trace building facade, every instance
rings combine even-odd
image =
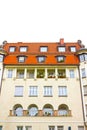
[[[63,38],[59,42],[51,43],[20,43],[22,42],[14,43],[9,43],[5,42],[1,47],[0,52],[0,106],[0,130],[86,130],[87,122],[87,65],[87,50],[79,39],[76,43],[65,43]]]

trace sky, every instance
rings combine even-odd
[[[87,47],[87,0],[0,0],[0,43],[1,43],[5,40],[7,40],[9,42],[58,42],[60,38],[64,38],[65,42],[75,42],[80,39],[85,46]]]

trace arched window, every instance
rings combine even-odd
[[[38,108],[35,104],[31,104],[28,109],[29,116],[36,116],[38,113]]]
[[[50,104],[46,104],[45,106],[44,104],[43,111],[44,115],[49,116],[49,115],[53,115],[53,106]]]
[[[20,104],[16,104],[18,105],[15,105],[13,109],[14,113],[14,115],[19,116],[23,116],[23,108]]]
[[[66,115],[67,115],[69,110],[67,105],[63,104],[61,104],[58,109],[58,115],[63,115],[61,116]]]

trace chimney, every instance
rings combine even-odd
[[[63,45],[64,43],[64,38],[61,38],[60,40],[60,44]]]

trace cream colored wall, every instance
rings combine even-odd
[[[66,67],[67,76],[68,78],[62,79],[46,79],[48,80],[42,79],[21,79],[7,78],[7,68],[5,69],[2,84],[2,88],[0,98],[0,104],[2,104],[0,107],[0,124],[4,126],[3,130],[16,130],[16,126],[23,125],[23,126],[30,125],[33,127],[33,130],[48,130],[48,126],[51,125],[56,125],[54,126],[60,125],[64,125],[65,129],[63,130],[67,130],[68,125],[69,126],[72,126],[72,129],[78,130],[77,127],[78,126],[84,125],[83,120],[83,115],[81,98],[80,87],[79,75],[78,71],[78,67],[73,67]],[[28,110],[27,109],[30,104],[35,104],[37,105],[39,110],[42,110],[44,105],[46,104],[50,104],[53,106],[54,110],[58,110],[58,106],[61,104],[67,104],[72,113],[72,116],[68,117],[13,117],[9,116],[9,110],[13,110],[12,109],[15,104],[20,104],[22,105],[24,110]],[[15,86],[17,85],[21,85],[24,86],[23,93],[23,97],[14,97]],[[38,97],[29,97],[29,86],[32,85],[38,86]],[[42,88],[46,85],[47,86],[52,86],[53,93],[53,97],[45,97],[43,96],[44,88]],[[67,86],[67,97],[58,97],[58,86]],[[69,78],[69,74],[69,69],[71,69],[74,68],[75,72],[75,78]],[[6,122],[7,120],[7,123],[3,123]],[[13,72],[15,73],[15,71]],[[15,74],[13,75],[15,76]]]

